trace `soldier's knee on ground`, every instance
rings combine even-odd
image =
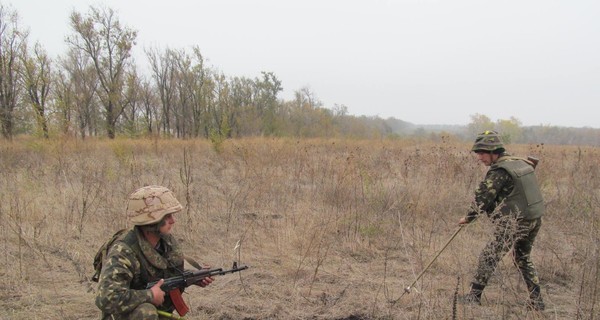
[[[159,318],[156,307],[150,303],[143,303],[136,308],[131,312],[130,319],[143,320],[158,320]]]

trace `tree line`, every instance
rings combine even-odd
[[[222,139],[247,136],[340,137],[371,138],[410,135],[418,137],[423,134],[422,130],[400,120],[348,115],[347,106],[337,104],[330,108],[325,108],[312,91],[305,87],[294,92],[294,99],[286,101],[278,97],[283,89],[281,80],[272,72],[263,72],[255,78],[228,76],[208,66],[198,46],[186,49],[160,48],[146,48],[144,52],[150,67],[149,72],[141,73],[132,56],[132,50],[136,44],[137,32],[121,22],[113,9],[92,6],[84,13],[73,11],[69,18],[71,33],[66,36],[66,53],[52,59],[40,43],[28,44],[28,30],[20,25],[18,13],[0,3],[0,122],[2,137],[9,140],[18,134],[38,135],[48,138],[54,135],[67,135],[84,139],[88,137],[107,137],[112,139],[119,135],[132,137],[147,136]],[[523,129],[516,118],[491,124],[505,128],[514,142],[523,140]],[[474,115],[467,132],[491,123],[480,115]]]
[[[105,136],[112,139],[119,135],[135,136],[148,135],[183,138],[210,137],[225,138],[244,136],[297,136],[302,137],[352,135],[366,137],[381,133],[381,129],[349,116],[345,106],[336,105],[331,109],[324,108],[309,88],[302,88],[295,92],[293,101],[285,101],[277,97],[283,90],[282,83],[273,72],[263,72],[255,78],[229,77],[207,66],[199,48],[181,49],[148,48],[144,51],[150,66],[149,76],[141,73],[133,61],[132,50],[136,43],[137,31],[123,24],[112,9],[91,6],[88,13],[72,12],[69,21],[72,32],[66,37],[67,53],[52,60],[41,44],[37,43],[32,46],[28,43],[28,31],[20,26],[17,12],[0,4],[0,118],[3,138],[10,139],[17,134],[36,134],[47,138],[54,134],[65,134],[85,138],[91,136]]]

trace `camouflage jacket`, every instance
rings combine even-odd
[[[498,211],[496,211],[497,206],[503,202],[513,190],[514,184],[512,177],[506,170],[488,170],[484,179],[479,185],[475,191],[475,200],[467,215],[467,221],[473,221],[480,213],[484,212],[493,219],[497,217]],[[509,154],[503,154],[503,156],[507,156]]]
[[[506,153],[502,153],[496,163],[492,164],[486,175],[485,179],[481,182],[475,193],[475,204],[467,215],[467,220],[472,221],[480,212],[484,212],[494,220],[503,217],[514,217],[520,220],[533,220],[541,217],[544,213],[544,207],[543,200],[537,180],[534,173],[534,165],[527,160],[511,156]]]
[[[183,255],[174,237],[167,235],[161,238],[161,250],[154,249],[143,236],[140,230],[136,227],[126,233],[111,247],[101,272],[96,300],[96,305],[102,312],[104,317],[111,314],[127,314],[143,303],[150,303],[152,299],[151,291],[146,288],[147,283],[181,274],[183,267]],[[172,311],[173,307],[169,298],[165,295],[165,302],[158,308],[167,311]]]

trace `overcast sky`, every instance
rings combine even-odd
[[[173,0],[168,1],[142,0],[0,0],[18,12],[21,26],[30,29],[30,43],[38,41],[54,56],[65,52],[64,36],[72,33],[68,16],[74,10],[86,14],[90,5],[103,6],[114,9],[122,23],[139,32],[135,54],[139,66],[147,64],[142,50],[149,47],[187,49],[197,44],[209,65],[229,76],[260,77],[260,71],[273,72],[282,82],[284,90],[280,97],[290,101],[295,91],[307,86],[325,106],[346,105],[350,114],[396,118],[417,124],[468,124],[473,114],[485,114],[494,121],[515,117],[525,125],[547,125],[600,128],[600,0],[507,0],[503,1],[469,0]]]

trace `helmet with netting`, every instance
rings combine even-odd
[[[505,151],[504,145],[500,136],[497,131],[490,131],[488,130],[477,135],[473,146],[471,151],[476,152],[481,152],[500,153]]]
[[[135,225],[141,226],[144,225],[148,225],[160,222],[166,215],[177,212],[183,209],[182,206],[169,189],[161,186],[152,185],[138,189],[131,194],[128,199],[127,214],[128,219]]]

